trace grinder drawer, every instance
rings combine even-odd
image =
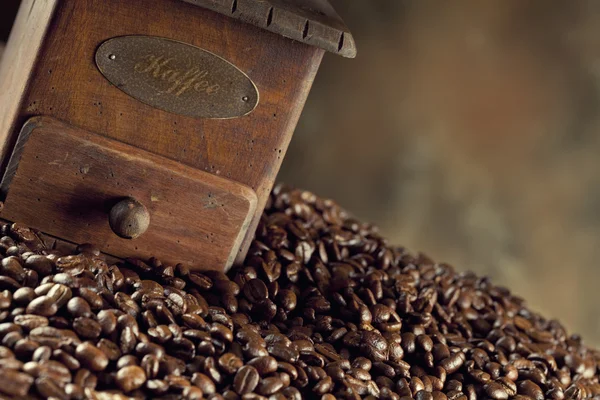
[[[256,207],[257,199],[253,190],[245,185],[187,166],[129,145],[88,132],[48,117],[36,117],[29,120],[22,129],[1,186],[4,202],[3,218],[24,223],[45,233],[76,243],[94,242],[103,252],[118,257],[138,257],[144,259],[159,253],[166,263],[183,263],[194,269],[227,269],[233,262]],[[115,232],[123,233],[118,229],[138,229],[139,237],[128,239],[118,236]]]

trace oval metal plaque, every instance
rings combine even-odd
[[[250,78],[234,65],[219,56],[195,46],[165,38],[149,36],[124,36],[110,39],[100,45],[96,53],[96,63],[100,71],[111,83],[124,92],[142,102],[162,110],[191,117],[225,119],[246,116],[255,109],[259,100],[258,90]]]

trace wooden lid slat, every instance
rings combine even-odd
[[[353,36],[342,20],[327,0],[181,0],[220,13],[292,39],[311,45],[348,58],[355,58],[357,50]]]

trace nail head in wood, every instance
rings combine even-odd
[[[109,214],[109,224],[114,233],[120,237],[127,239],[134,239],[142,235],[148,229],[150,222],[150,215],[146,207],[141,203],[135,199],[131,198],[126,198],[113,206]]]

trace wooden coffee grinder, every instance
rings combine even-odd
[[[225,270],[245,256],[325,50],[350,58],[357,54],[352,36],[327,0],[23,0],[0,70],[0,148],[2,219],[18,221],[51,236],[72,243],[93,242],[110,256],[147,258],[157,254],[167,263],[184,263],[192,268]]]

